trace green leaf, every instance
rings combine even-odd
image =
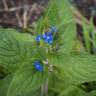
[[[85,22],[86,22],[84,17],[83,20],[82,24],[83,28],[83,31],[85,44],[86,50],[89,54],[90,52],[91,44],[90,39],[91,41],[90,34],[90,29],[88,29],[88,27]]]
[[[42,96],[41,93],[41,89],[39,89],[33,92],[31,92],[24,94],[26,93],[22,93],[22,95],[20,96],[33,96],[31,95],[38,96]]]
[[[61,33],[61,38],[62,44],[59,50],[61,52],[66,53],[70,53],[71,52],[74,45],[75,45],[76,39],[76,26],[74,22],[70,22],[72,23],[64,25],[60,28],[59,32]],[[63,32],[63,33],[62,34],[62,32]]]
[[[60,18],[60,19],[63,24],[62,25],[71,21],[71,22],[74,21],[74,17],[72,13],[71,6],[68,0],[60,0],[62,1],[58,0],[54,0],[56,1],[56,4]]]
[[[13,76],[11,75],[9,75],[4,78],[5,79],[0,80],[0,96],[7,96],[7,91],[11,82]]]
[[[70,53],[71,52],[75,42],[76,34],[76,26],[75,17],[74,17],[72,12],[71,5],[70,5],[68,0],[63,0],[59,1],[61,0],[56,0],[56,3],[59,15],[60,20],[60,24],[58,26],[58,31],[60,35],[62,45],[60,51],[61,52],[66,53]]]
[[[60,75],[60,71],[58,71],[58,68],[57,68],[57,71],[55,70],[51,73],[51,75],[50,75],[50,80],[49,80],[50,82],[49,82],[49,88],[53,93],[56,93],[59,94],[58,96],[70,96],[71,93],[71,96],[87,96],[87,94],[81,88],[78,88],[78,86],[75,86],[70,84],[69,85],[65,82],[65,80],[62,79],[62,76]],[[57,71],[59,72],[57,73]],[[58,76],[59,74],[60,76]],[[60,76],[61,76],[61,77]],[[60,77],[60,78],[59,78]],[[49,96],[50,96],[50,95]],[[91,95],[90,95],[91,96]]]
[[[43,33],[45,29],[48,28],[48,19],[43,17],[38,21],[38,22],[35,29],[35,35],[39,35],[42,34],[42,31]]]
[[[89,92],[88,96],[96,96],[96,90],[92,90],[94,91]]]
[[[70,96],[71,93],[71,96],[86,96],[85,92],[76,86],[70,85],[71,86],[67,86],[58,96]]]
[[[62,79],[60,78],[62,78],[61,73],[61,71],[57,68],[56,68],[51,72],[49,80],[49,90],[54,92],[55,93],[60,93],[62,90],[63,89],[67,87],[65,81]]]
[[[96,53],[96,36],[95,27],[93,21],[93,16],[90,20],[90,26],[89,24],[90,29],[89,29],[91,37],[90,35],[90,42],[92,43],[91,48],[91,49],[95,55]]]
[[[14,37],[15,38],[21,42],[25,43],[29,43],[27,42],[32,43],[35,41],[35,37],[32,35],[31,34],[18,32],[17,30],[10,28],[6,28],[8,29],[2,29],[6,32],[8,32],[8,33],[13,35]],[[2,30],[1,29],[1,31],[2,31]]]
[[[27,94],[25,95],[29,94],[33,95],[35,94],[31,94],[34,92],[40,88],[41,88],[42,84],[44,84],[47,78],[47,74],[44,70],[44,72],[41,72],[34,70],[32,63],[33,65],[33,61],[31,62],[27,63],[29,64],[24,64],[16,73],[13,79],[9,89],[8,91],[8,95],[6,96],[23,96],[23,94]]]
[[[34,56],[34,52],[36,51],[33,51],[33,49],[34,45],[32,45],[34,40],[33,36],[26,34],[22,34],[13,29],[5,29],[1,28],[0,31],[0,66],[2,66],[11,69],[9,70],[13,69],[12,70],[18,67],[20,63],[21,64],[24,64],[22,63],[26,62]]]
[[[53,26],[53,25],[57,26],[58,25],[60,20],[59,19],[58,8],[57,10],[56,1],[54,0],[50,0],[49,4],[48,5],[48,9],[47,7],[45,18],[49,18],[48,19],[49,26]]]
[[[59,73],[62,81],[62,79],[65,80],[66,83],[71,84],[79,84],[92,81],[96,81],[96,58],[95,56],[82,54],[83,55],[79,54],[73,54],[69,55],[61,54],[61,55],[59,54],[57,55],[53,55],[52,58],[51,56],[49,60],[52,65],[53,63],[53,66],[57,66],[57,69],[59,69],[58,75]]]

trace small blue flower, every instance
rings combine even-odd
[[[42,36],[44,40],[45,39],[48,38],[46,37],[53,34],[50,32],[46,32],[48,33],[44,33]]]
[[[48,43],[48,40],[46,39],[43,40],[45,41],[43,42]]]
[[[58,31],[56,27],[55,26],[51,26],[51,32],[53,33]]]
[[[36,41],[39,42],[40,42],[41,39],[43,39],[45,43],[52,44],[53,42],[53,33],[58,31],[56,27],[55,26],[51,26],[50,29],[50,31],[45,33],[41,35],[39,35],[36,37]]]
[[[50,41],[49,39],[48,44],[52,44],[53,43],[53,39],[51,40]]]
[[[53,42],[53,35],[51,34],[46,34],[46,37],[44,38],[44,42],[50,44],[54,43]]]
[[[46,40],[46,36],[47,36],[45,32],[42,36],[44,40],[45,38]]]
[[[38,71],[43,71],[43,67],[41,63],[39,62],[41,61],[35,61],[34,64],[35,69]]]
[[[39,35],[36,37],[36,41],[39,42],[40,42],[40,41],[42,37],[43,36]]]
[[[52,36],[51,38],[51,35],[47,35],[46,38],[47,40],[51,40]]]

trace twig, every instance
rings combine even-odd
[[[32,7],[32,5],[26,5],[22,6],[19,6],[6,9],[8,10],[0,9],[0,12],[9,12],[18,11],[22,9],[26,9],[27,7],[27,9]]]
[[[24,10],[23,17],[23,28],[26,29],[27,27],[28,22],[27,13],[28,13],[27,10]]]
[[[35,10],[37,5],[38,4],[34,3],[31,8],[30,11],[30,12],[28,16],[28,21],[31,17],[31,15]]]
[[[2,1],[4,5],[5,10],[7,11],[8,10],[8,6],[6,0],[2,0]]]
[[[16,17],[18,21],[19,26],[20,26],[22,29],[23,25],[18,12],[16,12]]]

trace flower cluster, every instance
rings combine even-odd
[[[38,60],[34,62],[34,67],[37,71],[41,71],[42,72],[43,71],[43,67],[40,61],[39,62]]]
[[[50,31],[42,34],[43,35],[38,35],[36,38],[36,42],[40,42],[41,39],[44,40],[45,43],[52,44],[53,42],[53,36],[54,32],[57,32],[57,28],[53,26],[50,28]]]

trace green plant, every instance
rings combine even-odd
[[[5,68],[3,69],[6,74],[4,78],[0,80],[0,96],[89,96],[89,94],[91,94],[94,96],[96,95],[96,92],[94,91],[90,93],[85,92],[81,87],[78,87],[83,83],[87,82],[96,81],[96,60],[94,55],[90,55],[86,53],[80,53],[80,51],[73,51],[74,49],[74,45],[75,45],[77,41],[76,36],[76,26],[74,17],[72,14],[72,10],[70,9],[70,5],[68,1],[69,0],[50,0],[49,4],[44,16],[42,17],[36,26],[34,35],[31,35],[23,33],[22,34],[13,29],[5,29],[1,28],[0,31],[0,67],[1,67]]]
[[[84,40],[85,44],[86,52],[90,54],[91,53],[95,54],[96,52],[95,48],[96,50],[96,32],[95,27],[93,23],[93,18],[90,19],[89,26],[87,23],[86,25],[86,20],[83,16],[82,23],[83,30]]]

